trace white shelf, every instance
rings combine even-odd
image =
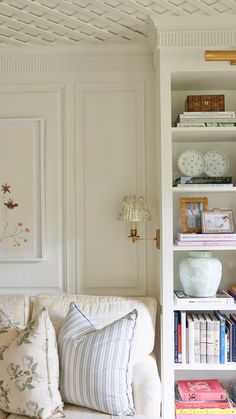
[[[209,127],[203,128],[181,128],[175,127],[171,128],[172,134],[172,141],[175,142],[222,142],[232,142],[236,141],[236,127],[221,127],[213,128]]]
[[[208,370],[213,371],[217,370],[228,371],[236,371],[236,363],[234,362],[229,362],[225,364],[202,364],[198,363],[194,364],[174,364],[174,370]]]
[[[191,186],[187,186],[189,187],[184,186],[184,187],[172,187],[173,193],[191,193],[206,192],[210,192],[214,193],[219,192],[227,193],[231,192],[235,193],[236,191],[236,187],[227,187],[201,186],[197,187]]]
[[[183,304],[174,305],[173,310],[178,311],[211,311],[215,310],[226,311],[235,311],[236,309],[236,304],[232,304],[216,303],[208,303],[210,304],[204,303],[181,303]]]
[[[236,250],[236,244],[234,245],[218,245],[220,246],[214,245],[216,246],[210,245],[210,246],[206,244],[207,245],[201,246],[183,246],[173,245],[173,251],[198,251],[204,250],[202,251],[209,250]]]

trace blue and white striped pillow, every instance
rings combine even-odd
[[[134,310],[115,322],[101,329],[96,329],[89,320],[78,308],[74,303],[72,303],[61,330],[58,337],[60,365],[61,369],[60,385],[60,389],[63,401],[69,403],[85,407],[115,415],[135,415],[132,393],[132,348],[134,340],[134,330],[138,311]]]

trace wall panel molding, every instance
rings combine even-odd
[[[0,271],[4,279],[0,288],[0,293],[14,293],[18,292],[31,294],[35,294],[39,292],[61,292],[65,288],[64,284],[65,272],[64,264],[65,252],[63,245],[65,242],[64,237],[63,194],[63,183],[64,167],[63,154],[65,137],[64,136],[64,95],[65,85],[61,83],[57,84],[48,83],[14,84],[8,84],[0,85],[0,95],[2,95],[2,101],[9,94],[9,101],[16,101],[20,106],[15,105],[7,106],[1,110],[1,116],[5,118],[30,118],[39,117],[44,119],[45,123],[44,147],[45,155],[44,161],[47,172],[44,177],[45,181],[45,203],[46,207],[45,211],[46,225],[46,256],[45,260],[38,262],[22,262],[6,263],[0,264]],[[45,105],[49,99],[55,105],[51,109]],[[48,220],[53,218],[53,222],[51,226]],[[56,183],[51,180],[51,176],[56,179]],[[19,276],[21,280],[22,287],[19,286]],[[7,277],[12,285],[6,286],[8,282]],[[51,286],[45,287],[46,281]]]
[[[77,145],[77,172],[76,176],[77,182],[76,192],[77,214],[77,270],[78,290],[86,293],[140,295],[146,295],[146,243],[139,243],[135,245],[127,240],[128,227],[126,223],[116,222],[116,212],[121,198],[126,193],[136,193],[145,195],[145,182],[146,177],[145,160],[144,83],[89,83],[75,85],[75,115],[77,115],[76,131]],[[99,182],[94,184],[94,189],[101,189],[101,197],[104,201],[104,210],[108,214],[103,220],[100,212],[100,204],[95,195],[94,214],[90,208],[93,204],[88,171],[93,171],[91,145],[93,141],[98,155],[98,165],[104,164],[104,170],[110,170],[107,175],[102,178],[106,185],[101,185]],[[98,131],[97,135],[91,131],[90,122],[91,115],[98,108],[102,106],[106,109],[108,103],[118,108],[121,102],[126,106],[130,103],[128,123],[124,115],[117,113],[118,125],[116,125],[114,113],[108,109],[107,119],[114,119],[114,129],[109,125],[110,121],[101,120],[101,125],[105,126],[103,134],[99,129],[99,121],[94,121]],[[102,159],[99,153],[98,141],[105,148],[103,135],[110,137],[110,143],[115,136],[114,151],[121,164],[118,168],[114,162],[114,170],[111,170],[112,150],[112,145],[107,142],[107,152]],[[127,135],[125,147],[128,153],[123,151],[124,163],[122,168],[122,152],[124,147],[122,138],[116,138],[116,130],[119,124],[127,123],[126,128],[131,133]],[[127,186],[114,180],[119,178],[119,171],[132,171],[126,181],[133,187],[126,191]],[[114,237],[106,234],[109,229],[109,222],[114,230]],[[128,276],[124,277],[122,263],[126,264]],[[103,235],[102,226],[97,226],[101,220],[104,224],[104,238]],[[111,199],[106,199],[106,192],[104,188],[110,193]],[[96,250],[101,256],[102,262],[96,258]],[[98,267],[97,273],[91,268],[91,264]],[[96,167],[94,167],[94,174],[90,173],[96,181]],[[145,229],[141,226],[139,232],[145,235]],[[108,264],[114,259],[114,269]],[[102,246],[107,255],[103,258]],[[120,140],[121,146],[120,150],[117,144]],[[119,245],[123,256],[119,255]],[[106,200],[110,208],[106,208]],[[125,258],[124,256],[126,247],[127,251]],[[128,160],[130,158],[130,170]],[[94,226],[94,238],[92,235]],[[87,242],[91,248],[88,249]],[[101,234],[97,234],[99,230]]]

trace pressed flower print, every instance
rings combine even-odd
[[[1,190],[2,194],[1,198],[2,206],[2,223],[0,231],[0,243],[6,241],[7,241],[9,246],[15,247],[19,247],[23,245],[27,242],[28,236],[30,232],[30,228],[25,225],[23,221],[19,221],[16,223],[12,222],[10,215],[10,212],[17,211],[17,208],[21,205],[17,202],[16,202],[12,196],[12,190],[11,185],[6,182],[1,185]]]

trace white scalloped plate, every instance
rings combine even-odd
[[[204,163],[205,167],[204,168],[204,173],[208,176],[213,177],[218,176],[222,176],[226,175],[229,169],[229,160],[227,156],[222,152],[218,151],[208,151],[204,156]]]
[[[200,176],[204,171],[204,158],[202,154],[199,151],[195,150],[187,150],[181,154],[178,159],[178,167],[181,173],[187,176]]]

